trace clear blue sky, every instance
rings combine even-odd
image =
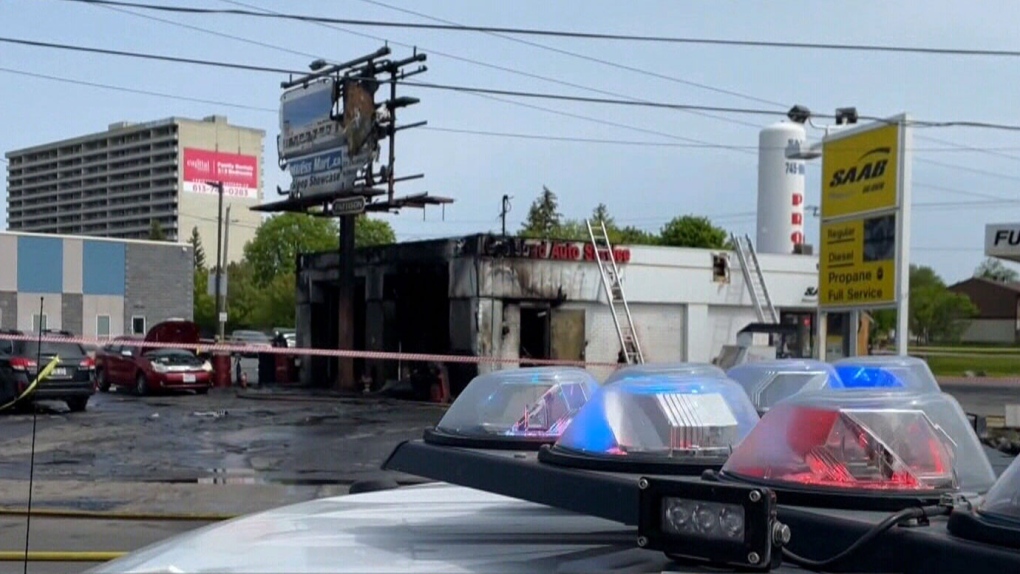
[[[666,80],[478,33],[352,28],[356,32],[419,47],[429,54],[429,71],[419,81],[598,96],[593,92],[452,59],[438,52],[643,99],[722,106],[786,109],[797,102],[823,113],[851,104],[867,115],[892,115],[906,110],[919,119],[1020,123],[1015,106],[1020,67],[1018,59],[626,43],[529,37],[531,41],[671,77]],[[398,140],[398,168],[402,174],[426,172],[426,179],[402,184],[397,193],[425,191],[456,198],[442,221],[439,208],[387,217],[403,240],[496,229],[501,194],[514,195],[510,226],[517,229],[535,195],[546,185],[558,194],[566,217],[582,217],[604,201],[619,222],[655,230],[678,213],[706,214],[731,231],[754,233],[757,154],[725,149],[631,146],[500,138],[421,129],[404,132]],[[884,44],[1019,50],[1020,3],[1012,1],[965,3],[942,0],[887,2],[709,2],[576,0],[493,2],[384,0],[389,3],[460,23],[738,39]],[[199,16],[144,12],[148,15],[273,46],[261,46],[108,9],[49,0],[0,1],[0,36],[303,69],[315,55],[338,61],[374,51],[382,42],[321,25],[230,16]],[[919,130],[920,135],[986,150],[972,153],[926,139],[916,140],[914,203],[989,202],[982,195],[1008,200],[990,205],[915,207],[911,257],[914,262],[933,266],[950,282],[966,277],[981,260],[984,223],[1020,220],[1020,174],[1020,133],[957,129]],[[464,94],[405,87],[403,92],[423,100],[402,117],[407,121],[427,119],[431,127],[656,142],[678,142],[677,137],[736,146],[756,146],[758,129],[775,120],[756,116],[727,116],[727,121],[676,111],[528,100],[524,103],[637,128],[625,129]],[[271,199],[276,185],[286,187],[288,179],[275,165],[276,114],[106,90],[0,72],[0,150],[9,150],[104,129],[110,122],[225,114],[234,123],[266,129],[266,190]],[[279,76],[0,44],[0,67],[270,109],[279,105]],[[360,0],[244,1],[257,7],[333,17],[424,21]],[[819,168],[808,169],[807,204],[819,203]],[[784,104],[774,106],[697,87],[676,80],[728,90]],[[237,8],[225,0],[209,0],[192,6]],[[817,243],[817,220],[809,219],[808,242]],[[396,57],[410,52],[394,44]],[[674,139],[637,130],[655,130]]]

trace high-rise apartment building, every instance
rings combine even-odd
[[[46,144],[7,153],[7,189],[8,229],[12,231],[134,239],[147,239],[156,220],[168,239],[186,241],[197,227],[211,264],[215,256],[218,195],[213,182],[224,183],[224,220],[229,205],[228,262],[241,259],[244,244],[252,238],[262,216],[248,209],[262,202],[263,191],[264,130],[229,125],[224,116],[210,116],[200,120],[172,118],[141,124],[119,123],[111,125],[107,131]]]

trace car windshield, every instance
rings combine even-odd
[[[172,358],[189,357],[195,357],[194,353],[185,349],[155,349],[146,354],[151,357],[167,357]]]
[[[270,341],[270,337],[262,332],[254,331],[238,331],[233,333],[234,338],[239,340],[261,342],[266,342]]]

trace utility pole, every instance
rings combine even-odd
[[[218,337],[217,342],[223,343],[224,337],[225,324],[222,320],[222,305],[221,290],[222,280],[223,242],[222,238],[223,228],[223,208],[224,186],[222,182],[206,182],[216,189],[218,194],[217,237],[216,266],[215,287],[215,298],[216,318],[218,325]]]
[[[502,226],[502,234],[505,238],[506,234],[506,217],[511,209],[510,201],[511,197],[505,194],[502,197],[501,211],[500,215]]]
[[[226,270],[228,266],[229,256],[229,238],[231,218],[230,220],[231,205],[226,207],[226,212],[224,220],[223,245],[223,254],[222,258],[221,269]],[[221,311],[225,314],[229,313],[227,306],[226,290],[228,292],[229,276],[228,281],[223,286],[222,302],[220,305]],[[219,321],[219,337],[222,342],[225,338],[225,321]],[[218,301],[221,297],[218,289],[217,295]]]

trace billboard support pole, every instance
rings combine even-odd
[[[354,333],[355,316],[354,312],[355,256],[355,228],[357,215],[351,214],[346,214],[339,217],[339,232],[340,236],[339,257],[338,322],[338,349],[354,349],[355,338]],[[355,388],[354,358],[342,356],[339,360],[336,384],[337,390],[349,390]]]
[[[899,120],[900,124],[899,185],[899,208],[897,216],[897,280],[896,337],[897,355],[907,356],[910,335],[909,326],[909,303],[910,295],[909,274],[910,270],[909,249],[911,238],[911,224],[912,148],[912,132],[907,114],[903,114]]]

